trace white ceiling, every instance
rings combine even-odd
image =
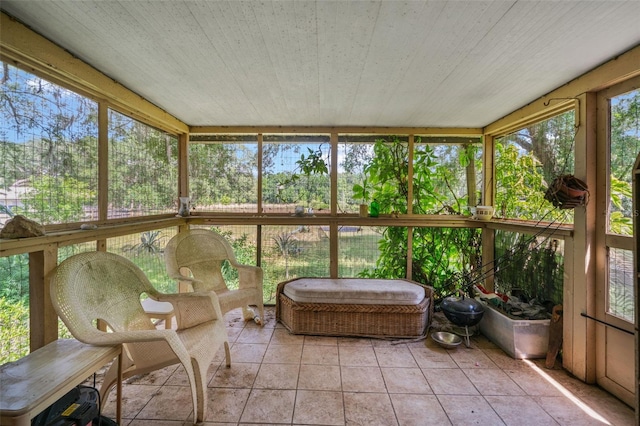
[[[1,0],[0,8],[109,76],[190,125],[380,126],[409,127],[483,127],[640,43],[640,0],[562,1],[452,1],[330,1],[94,0]]]

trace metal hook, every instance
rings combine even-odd
[[[577,129],[580,127],[580,99],[576,97],[566,97],[564,98],[549,98],[547,101],[543,102],[544,107],[545,106],[549,106],[552,101],[570,100],[574,100],[577,104],[577,114],[575,114],[575,121],[574,128]]]

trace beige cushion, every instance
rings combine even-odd
[[[400,305],[414,305],[420,303],[425,297],[425,292],[423,287],[405,280],[369,279],[345,278],[340,279],[320,278],[301,278],[287,283],[284,287],[283,293],[292,300],[299,303],[355,304]]]
[[[148,298],[141,302],[143,308],[147,314],[158,315],[169,315],[174,313],[174,309],[172,304],[168,302],[164,302],[158,301]]]

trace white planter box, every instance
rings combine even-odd
[[[485,304],[485,311],[482,319],[479,324],[480,332],[512,357],[517,359],[530,358],[545,358],[547,352],[549,336],[550,319],[540,320],[514,320]]]

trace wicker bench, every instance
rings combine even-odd
[[[299,278],[278,284],[276,300],[276,317],[292,334],[375,337],[380,338],[417,338],[425,335],[433,313],[433,288],[408,280],[400,279],[368,279],[346,278],[337,279],[323,278]]]

